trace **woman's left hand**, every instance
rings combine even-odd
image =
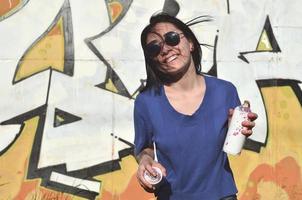
[[[244,136],[248,137],[253,134],[252,128],[253,129],[255,126],[255,122],[254,122],[258,117],[259,116],[255,113],[252,112],[248,113],[248,120],[246,120],[242,122],[242,126],[244,127],[242,131],[241,131],[243,135],[246,135]],[[233,114],[234,110],[232,109],[230,109],[229,112],[229,122]]]
[[[256,126],[255,125],[254,119],[255,121],[258,117],[259,116],[255,113],[252,112],[248,113],[248,120],[246,120],[242,122],[242,126],[244,127],[242,131],[241,131],[243,135],[246,135],[244,136],[248,137],[253,134],[252,128]]]

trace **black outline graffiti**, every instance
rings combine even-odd
[[[218,36],[219,30],[217,30],[217,33],[214,40],[214,44],[213,46],[208,44],[203,43],[199,43],[200,45],[205,47],[208,48],[213,48],[213,64],[209,71],[204,74],[206,74],[217,77],[217,52]],[[213,21],[213,20],[212,16],[208,15],[202,15],[194,18],[184,23],[188,26],[192,26],[200,23],[209,22]],[[201,57],[202,59],[202,56]]]
[[[163,7],[162,12],[165,13],[169,14],[171,16],[175,16],[173,17],[177,16],[178,12],[179,14],[180,7],[179,3],[175,0],[165,0]]]
[[[217,77],[217,50],[218,36],[218,32],[219,32],[217,29],[217,35],[215,36],[214,45],[213,60],[213,64],[209,71],[206,73],[209,75]]]
[[[267,16],[264,26],[262,33],[263,33],[264,29],[266,31],[268,38],[272,47],[272,50],[268,52],[281,52],[281,50],[274,35],[273,31],[269,18],[269,16]],[[262,34],[261,34],[258,40],[257,46],[258,48],[260,41],[261,43],[261,38]]]
[[[24,127],[25,126],[24,121],[31,119],[31,118],[39,116],[39,120],[36,133],[33,141],[33,145],[31,150],[30,157],[28,164],[27,179],[32,179],[41,178],[41,186],[45,186],[45,187],[53,189],[56,191],[66,192],[71,194],[75,194],[69,192],[71,191],[78,192],[79,189],[74,188],[69,186],[63,185],[64,187],[59,188],[51,187],[59,184],[50,181],[50,176],[53,171],[63,173],[67,175],[66,168],[66,164],[62,164],[54,166],[43,168],[38,169],[39,155],[40,157],[41,146],[46,115],[47,105],[45,104],[35,109],[3,122],[0,124],[3,125],[20,124]],[[86,192],[82,197],[91,199],[95,198],[96,194],[92,192]],[[21,135],[23,129],[17,135]],[[81,176],[76,178],[82,178]],[[98,180],[93,180],[96,181]]]
[[[5,147],[1,152],[0,150],[0,157],[8,151],[11,147],[17,140],[20,136],[22,134],[19,134],[23,131],[24,127],[24,124],[22,124],[20,128],[20,129],[19,133],[16,134],[14,139],[10,142],[10,144]],[[4,123],[6,122],[1,122],[0,125],[9,125]]]
[[[128,145],[129,147],[118,152],[119,156],[119,159],[113,160],[95,165],[90,167],[78,170],[72,171],[67,172],[66,164],[64,163],[58,165],[50,166],[42,168],[38,168],[38,164],[40,155],[42,141],[47,110],[49,97],[51,86],[52,75],[53,69],[50,69],[50,72],[48,84],[47,95],[45,100],[45,104],[37,108],[12,118],[1,123],[1,125],[21,124],[21,128],[19,132],[16,136],[13,142],[10,143],[4,150],[0,152],[0,155],[3,155],[15,142],[19,137],[23,130],[25,125],[24,121],[39,116],[39,120],[37,129],[33,141],[33,145],[31,149],[30,157],[28,166],[27,179],[32,179],[41,178],[41,186],[49,188],[59,192],[67,193],[89,199],[93,199],[100,194],[93,191],[89,191],[61,184],[56,182],[50,181],[50,176],[52,172],[57,172],[69,176],[82,179],[100,182],[92,177],[102,174],[110,172],[121,169],[119,163],[124,156],[130,155],[134,155],[134,146],[129,142],[120,138],[118,139]]]
[[[247,63],[249,63],[245,56],[247,54],[253,53],[270,52],[276,53],[281,52],[281,50],[274,35],[273,31],[269,18],[268,14],[264,25],[264,26],[262,30],[259,38],[258,41],[256,48],[256,50],[253,51],[239,52],[239,54],[238,58]],[[266,31],[268,38],[272,47],[272,50],[257,50],[257,49],[258,46],[261,41],[261,37],[264,31]]]
[[[112,136],[122,142],[128,145],[133,148],[134,148],[134,144],[131,143],[125,140],[124,139],[114,135],[114,133],[111,133],[111,137]]]
[[[111,1],[113,0],[104,0],[106,5],[108,17],[110,22],[110,28],[112,25],[112,28],[120,22],[126,14],[131,5],[133,0],[118,0],[118,2],[122,4],[123,8],[122,12],[114,22],[111,21],[111,17],[110,12],[109,3],[113,2]]]
[[[65,175],[83,179],[101,182],[93,178],[93,177],[101,174],[110,172],[121,169],[119,163],[124,156],[130,155],[134,155],[134,146],[129,142],[120,138],[117,138],[121,141],[130,146],[131,147],[119,151],[119,159],[113,160],[99,164],[86,168],[78,170],[72,171],[67,172],[66,165],[65,163],[53,166],[49,166],[44,168],[38,168],[38,164],[39,160],[43,135],[48,103],[48,98],[50,91],[52,72],[52,70],[50,70],[49,82],[47,94],[46,103],[43,105],[37,108],[5,121],[0,124],[2,125],[21,124],[21,128],[14,141],[7,147],[2,151],[0,155],[3,155],[15,142],[19,137],[23,130],[25,125],[24,121],[25,121],[34,117],[39,116],[39,120],[37,129],[33,141],[33,145],[31,150],[29,162],[28,166],[27,179],[41,178],[41,185],[54,190],[90,199],[93,199],[100,194],[93,191],[88,191],[74,187],[73,187],[50,181],[50,176],[52,172],[56,172],[61,173]]]
[[[298,84],[301,84],[302,82],[302,81],[298,80],[290,79],[263,79],[261,80],[257,80],[257,84],[259,88],[267,87],[282,86],[290,86],[294,92],[296,96],[299,101],[301,106],[302,106],[302,91]]]
[[[129,9],[131,5],[133,0],[129,0],[129,1],[123,4],[124,8],[122,12],[118,18],[116,19],[114,23],[111,23],[111,18],[109,12],[108,4],[107,6],[110,24],[110,26],[106,29],[100,33],[94,36],[84,39],[84,41],[88,47],[105,65],[107,69],[105,81],[96,85],[95,86],[108,91],[115,93],[116,92],[106,89],[105,84],[111,79],[114,86],[117,88],[118,92],[117,94],[121,95],[130,99],[132,99],[132,97],[120,78],[109,63],[102,55],[94,45],[92,41],[97,39],[101,37],[112,30],[121,20],[126,14]],[[107,3],[107,0],[105,0],[105,3]]]
[[[131,99],[132,97],[125,86],[124,85],[119,77],[115,71],[110,67],[111,68],[107,67],[106,77],[104,82],[96,85],[95,86],[102,89],[106,90],[110,92],[114,92],[113,91],[106,88],[106,84],[111,80],[117,90],[116,94],[118,94],[128,98]]]
[[[55,108],[55,112],[54,116],[53,125],[55,127],[57,127],[68,124],[81,120],[82,120],[82,118],[67,112],[57,108]],[[65,120],[61,122],[57,120],[57,116],[61,117]]]
[[[65,0],[60,10],[51,24],[45,32],[33,42],[27,50],[26,50],[18,63],[14,74],[12,83],[13,85],[31,77],[39,73],[49,70],[53,70],[64,74],[69,76],[73,76],[74,70],[74,50],[73,33],[72,24],[71,13],[71,9],[69,4],[69,0]],[[62,72],[55,69],[51,66],[43,70],[37,72],[27,77],[21,79],[17,81],[15,79],[20,67],[23,60],[28,51],[29,51],[42,39],[46,36],[57,23],[58,21],[61,17],[63,18],[64,40],[64,47],[65,45],[64,52],[65,56],[64,65],[64,71]]]
[[[188,26],[192,26],[200,23],[209,22],[213,21],[213,17],[209,15],[202,15],[198,16],[184,23]]]
[[[230,14],[230,4],[229,0],[226,0],[227,6],[227,13]]]
[[[100,173],[110,172],[121,168],[120,167],[119,163],[121,159],[114,160],[103,163],[87,168],[79,170],[67,172],[65,163],[53,166],[49,166],[44,168],[38,168],[38,164],[39,160],[43,135],[48,102],[49,98],[52,76],[52,70],[62,73],[50,67],[42,71],[45,71],[49,69],[50,73],[49,78],[47,91],[47,95],[45,100],[45,104],[25,113],[19,115],[3,122],[0,125],[22,124],[19,132],[14,139],[5,149],[0,152],[0,155],[4,155],[17,140],[23,131],[25,125],[24,121],[38,116],[39,118],[38,126],[34,137],[29,160],[27,175],[27,179],[41,178],[41,185],[54,190],[79,196],[90,199],[94,199],[99,193],[88,191],[54,182],[50,181],[50,176],[53,171],[78,178],[79,178],[101,182],[92,178],[93,176],[100,175]],[[64,74],[71,76],[73,75],[74,61],[73,42],[71,16],[71,12],[68,0],[65,1],[52,24],[34,43],[29,49],[46,34],[47,34],[60,18],[63,17],[64,35],[65,36],[64,40],[65,46],[69,45],[69,50],[65,50],[65,57],[66,57],[64,65]],[[119,152],[119,155],[129,155],[133,154],[133,147],[130,147]],[[22,79],[12,83],[14,84],[25,79]],[[14,79],[18,69],[18,66],[15,72]],[[37,73],[43,72],[41,71]],[[33,75],[26,78],[33,76]]]
[[[134,145],[131,143],[121,138],[115,137],[117,139],[130,146],[129,147],[118,152],[119,154],[119,159],[113,160],[99,164],[86,168],[81,169],[67,172],[66,165],[67,164],[63,163],[58,165],[50,166],[42,168],[38,168],[38,164],[39,160],[43,135],[46,116],[47,108],[47,103],[35,109],[3,122],[0,124],[2,125],[21,124],[22,126],[18,135],[18,138],[22,132],[25,125],[24,121],[31,119],[31,118],[39,116],[39,120],[37,130],[34,139],[33,144],[30,155],[27,174],[27,179],[34,179],[39,178],[42,180],[40,185],[57,191],[67,193],[74,195],[79,196],[90,199],[93,199],[100,194],[93,191],[89,191],[73,187],[50,181],[50,176],[52,172],[57,172],[69,176],[82,179],[100,182],[100,181],[93,178],[95,176],[106,173],[114,171],[121,169],[119,162],[120,162],[123,157],[130,155],[134,155]],[[2,150],[1,155],[6,152]],[[7,149],[13,145],[11,144]]]
[[[139,87],[135,90],[131,96],[132,96],[133,99],[139,92],[140,91],[144,88],[147,80],[145,79],[140,79],[140,83],[141,83]]]

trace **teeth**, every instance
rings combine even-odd
[[[174,55],[170,57],[165,61],[168,63],[176,59],[177,57],[178,56]]]

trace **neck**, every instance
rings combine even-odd
[[[179,90],[186,91],[194,89],[197,87],[200,87],[200,85],[202,81],[202,76],[198,75],[196,72],[195,66],[194,65],[192,61],[192,63],[188,69],[177,81],[166,84],[165,83],[165,87],[169,87],[170,89],[174,89]]]

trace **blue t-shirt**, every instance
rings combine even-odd
[[[135,101],[134,117],[135,131],[135,155],[139,154],[145,147],[152,147],[153,140],[156,143],[158,160],[166,169],[168,175],[156,192],[159,200],[218,200],[223,197],[236,194],[237,190],[229,164],[227,156],[222,150],[223,145],[228,125],[228,110],[241,104],[235,87],[232,83],[212,77],[204,76],[206,85],[206,89],[203,101],[194,114],[190,115],[185,115],[176,111],[169,102],[165,94],[163,86],[160,87],[160,91],[157,94],[154,89],[150,89],[143,92],[138,95]]]

